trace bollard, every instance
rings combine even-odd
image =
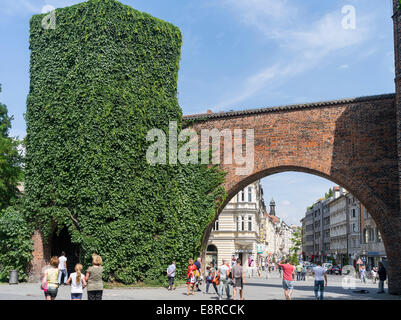
[[[18,271],[16,270],[11,270],[10,273],[9,283],[10,285],[13,284],[18,284]]]

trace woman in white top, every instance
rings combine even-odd
[[[84,276],[83,276],[81,272],[83,268],[84,267],[80,264],[76,264],[75,269],[76,272],[71,274],[68,279],[66,283],[68,286],[71,282],[71,299],[74,300],[82,300],[83,289],[86,285],[86,281]]]

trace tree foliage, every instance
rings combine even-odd
[[[177,83],[182,37],[177,27],[113,0],[90,0],[80,4],[56,10],[56,29],[45,29],[41,26],[44,15],[33,16],[30,23],[31,82],[27,108],[26,185],[30,217],[41,229],[46,237],[66,226],[74,243],[81,244],[81,261],[87,266],[94,251],[104,257],[105,279],[131,283],[136,281],[165,279],[165,269],[172,260],[177,260],[178,275],[183,275],[187,259],[196,257],[200,252],[203,233],[216,214],[216,209],[226,196],[221,184],[225,176],[218,168],[199,165],[149,165],[146,160],[146,151],[151,142],[146,141],[147,132],[153,128],[163,129],[167,134],[169,121],[178,121],[178,128],[182,129],[182,112],[177,99]]]
[[[297,231],[293,233],[293,237],[290,239],[293,245],[292,246],[289,250],[290,250],[290,256],[289,258],[292,264],[298,264],[299,260],[298,262],[299,251],[301,250],[302,242],[302,234],[300,230]]]
[[[32,238],[33,229],[27,222],[23,213],[20,205],[16,204],[7,208],[0,213],[0,281],[8,281],[10,270],[17,270],[19,280],[22,281],[27,279],[27,268],[32,258],[33,244]]]
[[[9,205],[12,200],[16,199],[18,192],[17,186],[22,178],[22,158],[18,149],[19,141],[9,136],[9,130],[11,127],[11,122],[14,118],[9,116],[7,108],[4,104],[0,103],[0,210],[4,209]],[[1,92],[1,84],[0,86],[0,94]]]

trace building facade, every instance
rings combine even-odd
[[[242,190],[235,196],[230,201],[223,210],[216,221],[210,236],[206,252],[206,263],[214,262],[220,265],[223,259],[230,261],[234,258],[240,258],[244,268],[256,266],[258,259],[258,247],[261,243],[261,236],[260,227],[263,223],[265,212],[265,208],[263,200],[263,193],[260,181],[257,181]]]
[[[361,239],[360,230],[360,203],[351,193],[347,193],[346,196],[348,207],[348,264],[356,267],[358,258],[360,257],[361,252],[361,248],[360,237]]]
[[[382,239],[379,231],[373,219],[365,207],[360,203],[361,239],[361,249],[360,253],[361,259],[364,263],[369,269],[373,266],[377,266],[379,260],[386,260],[386,253]]]

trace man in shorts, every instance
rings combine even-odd
[[[236,300],[236,294],[237,290],[239,290],[240,296],[240,300],[244,300],[243,297],[243,286],[245,283],[243,268],[241,265],[241,259],[237,259],[236,264],[232,269],[231,275],[234,282],[233,296],[233,300]]]
[[[289,261],[290,260],[286,259],[280,263],[278,263],[278,267],[282,269],[283,271],[283,287],[285,295],[286,300],[291,300],[291,296],[293,292],[294,287],[294,283],[293,276],[295,273],[295,268],[293,265],[289,264]]]

